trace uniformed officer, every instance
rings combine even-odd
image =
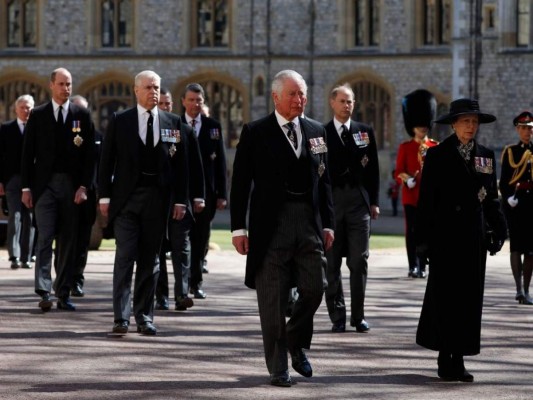
[[[396,181],[402,185],[402,203],[404,207],[405,229],[405,239],[409,268],[408,277],[417,278],[425,278],[427,261],[425,256],[417,257],[414,231],[416,210],[418,200],[422,169],[427,149],[438,144],[438,142],[428,137],[433,121],[436,117],[436,100],[432,93],[423,89],[419,89],[407,94],[402,101],[402,109],[405,128],[411,139],[400,144],[396,162]]]
[[[502,153],[501,164],[500,190],[502,195],[503,208],[507,219],[510,238],[510,259],[511,267],[516,286],[516,294],[515,299],[521,304],[533,305],[533,300],[528,293],[533,269],[533,237],[530,231],[533,221],[533,171],[531,165],[533,158],[533,146],[531,142],[531,137],[533,130],[533,114],[528,111],[524,111],[514,118],[513,123],[520,139],[518,143],[506,146]]]

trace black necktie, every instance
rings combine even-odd
[[[343,123],[342,128],[341,138],[346,148],[350,148],[351,147],[351,143],[353,143],[353,139],[349,132],[347,127]]]
[[[146,145],[149,149],[154,147],[154,143],[153,122],[153,116],[151,112],[152,111],[147,111],[149,115],[147,126],[146,141]]]
[[[288,129],[287,135],[293,146],[296,150],[298,147],[297,136],[294,127],[295,126],[293,122],[289,122],[286,124],[285,125]]]
[[[59,106],[58,111],[57,124],[62,127],[64,125],[63,110],[62,106]]]

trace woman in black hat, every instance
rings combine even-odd
[[[514,118],[513,123],[520,139],[517,144],[507,146],[502,153],[500,183],[500,188],[505,215],[508,223],[510,240],[510,259],[511,267],[516,286],[516,294],[515,299],[521,304],[533,305],[533,300],[529,293],[529,288],[533,270],[533,236],[530,231],[533,224],[533,172],[531,164],[533,160],[533,145],[530,140],[533,130],[533,114],[528,111],[524,111]]]
[[[450,112],[434,122],[451,125],[454,133],[436,146],[428,149],[425,160],[416,220],[417,251],[428,254],[430,270],[416,338],[417,344],[432,350],[439,351],[438,362],[438,374],[443,380],[473,382],[473,376],[464,368],[463,355],[477,355],[480,351],[481,320],[487,249],[493,254],[499,251],[506,237],[506,226],[498,198],[494,153],[474,140],[480,124],[495,122],[495,116],[481,112],[477,100],[465,99],[454,100],[450,105]]]

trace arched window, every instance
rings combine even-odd
[[[516,13],[517,27],[517,41],[516,45],[519,47],[529,47],[531,44],[531,19],[532,9],[531,0],[518,0],[517,3]]]
[[[126,82],[114,80],[96,84],[83,91],[83,96],[87,98],[92,115],[95,127],[105,134],[109,119],[113,113],[131,107],[136,104],[136,101],[133,89],[133,85],[131,81]]]
[[[6,79],[5,83],[1,83],[3,79],[0,76],[0,121],[5,121],[14,119],[16,116],[14,110],[14,101],[20,96],[24,94],[30,94],[34,99],[36,106],[44,103],[49,100],[49,95],[46,87],[34,82],[22,79],[19,80],[10,78],[11,79]]]
[[[265,92],[265,82],[263,77],[262,76],[258,76],[255,78],[254,91],[255,91],[254,95],[257,97],[259,97],[264,96]]]
[[[391,97],[388,91],[383,87],[375,83],[367,81],[353,81],[351,86],[355,94],[356,107],[352,118],[356,120],[367,124],[373,127],[376,138],[378,149],[385,149],[390,147],[392,143],[391,120]]]

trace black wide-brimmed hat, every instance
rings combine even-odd
[[[521,113],[513,119],[513,124],[516,126],[520,125],[525,126],[533,126],[533,114],[528,111],[524,111]]]
[[[433,94],[425,89],[418,89],[406,95],[402,100],[402,110],[405,128],[408,134],[412,137],[414,136],[414,127],[426,127],[431,129],[432,123],[436,116],[437,103]]]
[[[462,98],[452,101],[450,104],[450,109],[448,114],[442,116],[434,121],[437,123],[446,124],[450,124],[454,122],[459,116],[463,115],[472,114],[477,115],[479,119],[479,123],[489,123],[493,122],[497,119],[494,115],[481,112],[479,106],[478,101],[473,99],[466,98]]]

